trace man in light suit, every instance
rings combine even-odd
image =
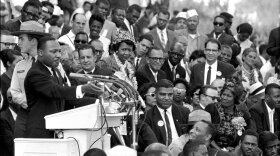
[[[280,123],[279,125],[280,117],[280,86],[274,83],[267,85],[265,91],[265,98],[262,102],[254,104],[249,111],[250,111],[251,116],[256,125],[256,129],[259,134],[263,131],[269,131],[273,133],[280,131]]]
[[[218,40],[211,38],[207,40],[205,44],[205,48],[204,52],[206,56],[206,61],[205,63],[201,63],[194,65],[191,71],[191,75],[190,80],[191,90],[197,87],[198,86],[202,86],[208,84],[208,85],[212,83],[215,79],[220,78],[227,78],[231,76],[235,71],[234,67],[230,64],[221,62],[221,61],[216,60],[221,53],[221,45]]]
[[[26,137],[31,138],[52,138],[55,134],[51,131],[45,129],[45,123],[44,116],[64,111],[65,104],[70,104],[70,101],[77,106],[83,105],[82,100],[75,100],[83,97],[85,93],[87,93],[99,95],[103,93],[103,92],[100,86],[92,83],[88,83],[85,85],[74,86],[68,87],[63,81],[60,71],[58,71],[56,67],[58,66],[61,58],[60,47],[59,43],[55,38],[49,37],[43,37],[39,40],[38,49],[38,59],[31,68],[28,72],[25,80],[24,85],[26,92],[27,101],[28,109],[27,122]]]
[[[170,13],[166,10],[160,10],[157,17],[157,26],[152,30],[149,33],[153,36],[154,40],[154,45],[161,48],[162,49],[164,53],[164,57],[167,58],[168,54],[169,49],[170,51],[171,45],[172,45],[176,35],[175,34],[173,31],[169,30],[166,28],[170,17]]]
[[[228,35],[225,31],[225,17],[221,15],[219,15],[214,18],[213,26],[214,24],[214,30],[209,34],[207,34],[208,38],[214,38],[218,40],[219,40],[219,41],[222,45],[224,44],[228,45],[232,45],[235,41],[234,37],[230,35]]]
[[[171,140],[175,140],[178,138],[187,131],[182,128],[182,124],[187,124],[188,122],[189,110],[185,107],[173,104],[173,88],[174,86],[171,81],[170,81],[166,79],[163,79],[158,81],[156,85],[156,89],[155,94],[156,92],[157,105],[156,105],[148,111],[146,117],[145,121],[151,128],[154,132],[159,142],[163,144],[168,146],[173,141]]]
[[[161,70],[161,68],[164,62],[163,51],[160,49],[156,47],[154,47],[148,52],[147,57],[147,64],[138,69],[134,76],[136,77],[138,84],[138,86],[142,86],[145,83],[153,82],[155,83],[159,81],[161,79],[166,79],[166,74],[165,72]]]

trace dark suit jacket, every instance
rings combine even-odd
[[[269,131],[269,121],[268,112],[264,101],[260,102],[262,103],[258,103],[252,106],[249,111],[251,115],[251,117],[256,126],[257,132],[259,133],[263,131]],[[275,132],[280,131],[280,110],[279,108],[275,108],[274,119],[274,128]]]
[[[72,28],[72,27],[67,24],[64,24],[62,28],[60,36],[62,36],[68,33]]]
[[[76,99],[76,86],[71,87],[59,85],[55,80],[55,79],[45,65],[38,60],[31,68],[28,72],[25,80],[24,85],[26,93],[28,108],[27,127],[26,133],[26,137],[31,138],[46,138],[53,137],[53,133],[45,129],[45,123],[44,116],[59,112],[64,110],[65,100],[72,100]],[[79,102],[74,104],[79,105]]]
[[[218,39],[221,44],[223,44],[232,45],[235,41],[234,37],[225,33],[224,31]],[[213,34],[214,34],[213,30],[210,34],[207,34],[208,38],[214,38]]]
[[[273,56],[277,56],[279,59],[280,55],[280,27],[278,27],[274,29],[270,32],[269,39],[269,41],[267,51],[268,54]]]
[[[193,67],[191,71],[190,82],[191,89],[193,89],[198,86],[203,86],[204,84],[204,77],[205,63],[200,63],[193,66]],[[230,64],[221,62],[222,61],[218,61],[217,71],[219,71],[223,74],[220,76],[216,78],[229,78],[235,71],[234,67]]]
[[[14,130],[15,120],[14,120],[12,115],[10,109],[6,109],[5,111],[1,112],[0,117],[0,150],[1,156],[13,156],[14,150],[14,143],[13,138],[14,140],[13,134]]]
[[[173,81],[173,75],[172,70],[169,65],[168,60],[165,60],[165,61],[161,69],[163,71],[166,73],[167,79],[171,81],[172,83]],[[176,75],[175,79],[178,78],[177,76],[178,74],[179,78],[181,78],[185,79],[186,75],[186,72],[184,68],[183,68],[179,63],[176,68],[176,72],[175,76]]]
[[[138,83],[138,85],[139,87],[143,85],[145,83],[153,82],[156,83],[156,81],[147,63],[146,65],[141,67],[142,68],[139,68],[135,74],[136,79]],[[164,71],[160,70],[159,69],[157,76],[157,80],[164,79],[166,79],[166,75]]]
[[[166,143],[166,133],[165,126],[159,126],[158,123],[159,121],[163,121],[163,120],[157,106],[154,106],[154,107],[147,111],[147,113],[145,121],[152,129],[154,132],[159,142],[165,145]],[[179,136],[180,136],[185,133],[186,133],[186,129],[181,128],[183,127],[182,124],[187,124],[188,121],[189,111],[188,109],[182,106],[178,106],[173,104],[172,107],[172,114],[174,121],[173,121],[175,125],[178,135]],[[170,122],[172,122],[171,120]]]
[[[161,35],[157,33],[157,29],[155,28],[148,33],[152,35],[154,40],[154,44],[155,46],[160,48],[162,49],[164,53],[169,53],[167,52],[171,50],[170,49],[176,37],[175,33],[172,31],[168,29],[166,29],[167,33],[167,36],[168,40],[166,45],[165,48],[162,46],[161,41],[159,35]]]
[[[146,56],[142,56],[138,65],[138,67],[136,67],[135,61],[134,64],[136,71],[143,66],[147,64]],[[135,59],[136,59],[136,58],[135,57]]]

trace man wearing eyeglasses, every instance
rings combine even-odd
[[[40,13],[39,10],[40,6],[40,2],[32,1],[27,1],[24,5],[21,11],[21,16],[18,17],[10,20],[6,22],[5,27],[11,32],[19,31],[20,30],[20,26],[22,22],[33,20],[37,21],[40,17]]]
[[[171,81],[172,82],[174,82],[176,78],[181,78],[185,79],[186,76],[186,72],[184,68],[180,65],[180,61],[184,58],[185,54],[184,47],[182,43],[178,42],[177,42],[171,47],[171,51],[169,51],[169,54],[168,59],[166,59],[161,69],[162,70],[166,73],[167,77],[167,79]]]
[[[209,34],[207,34],[208,38],[213,38],[219,40],[219,41],[223,46],[223,44],[232,45],[235,41],[234,37],[229,35],[224,32],[226,27],[225,26],[225,17],[221,15],[217,15],[214,19],[213,26],[214,24],[214,30]]]
[[[219,55],[221,54],[221,45],[219,41],[213,38],[211,38],[207,40],[205,44],[205,48],[204,52],[206,56],[206,62],[197,64],[193,66],[191,70],[191,74],[190,79],[191,90],[197,87],[198,86],[202,86],[207,84],[210,85],[215,79],[220,78],[227,78],[231,76],[235,71],[234,67],[230,64],[221,62],[217,60]]]
[[[156,47],[152,47],[147,54],[147,59],[146,57],[147,64],[139,68],[135,74],[138,84],[138,86],[142,86],[145,83],[153,82],[155,83],[159,81],[161,79],[166,79],[166,74],[165,72],[161,70],[161,68],[165,60],[163,52],[160,48]]]
[[[212,86],[208,85],[204,85],[206,86],[202,86],[199,92],[199,104],[194,106],[194,110],[196,110],[200,109],[204,110],[207,105],[213,103],[217,102],[219,98],[218,92],[216,88]]]
[[[72,48],[70,49],[75,50],[74,41],[76,34],[81,31],[84,31],[86,20],[86,16],[83,14],[76,13],[73,17],[73,20],[71,21],[72,25],[72,29],[66,34],[62,36],[57,40],[60,42],[62,42],[67,44]]]

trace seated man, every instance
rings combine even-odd
[[[263,152],[263,156],[279,156],[280,152],[279,154],[279,148],[280,142],[277,136],[277,135],[274,134],[268,131],[264,131],[259,134],[259,146],[262,150]]]

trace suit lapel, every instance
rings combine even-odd
[[[265,123],[267,124],[265,125],[268,129],[269,130],[270,125],[269,120],[268,111],[266,107],[264,100],[262,103],[262,107],[264,108],[262,108],[264,116],[264,120],[267,121]]]
[[[166,141],[166,132],[164,124],[164,122],[161,115],[159,110],[158,110],[157,106],[154,106],[154,112],[153,110],[154,114],[153,116],[154,118],[154,122],[156,123],[153,123],[157,126],[158,126],[159,129],[164,140],[165,143]],[[162,127],[160,123],[161,122],[163,123]]]
[[[179,136],[182,134],[180,122],[181,117],[178,109],[175,105],[172,105],[172,114],[173,118],[177,133],[178,133],[178,137]]]
[[[154,32],[155,36],[154,34],[155,38],[154,38],[156,43],[161,46],[159,47],[162,49],[164,49],[161,43],[159,35],[161,35],[157,33],[156,28],[155,27]]]
[[[148,65],[146,65],[145,68],[148,78],[148,79],[152,80],[152,82],[156,83],[156,81],[154,75],[153,75],[151,70],[150,69]],[[158,75],[157,74],[157,76],[158,76]]]
[[[200,85],[204,85],[204,81],[205,69],[205,63],[202,63],[200,67],[199,74],[199,79],[203,79],[201,80],[202,84]]]

